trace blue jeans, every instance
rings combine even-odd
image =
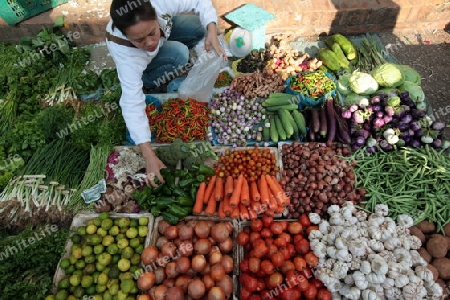
[[[159,88],[163,85],[168,83],[173,79],[177,77],[186,70],[189,58],[189,49],[194,47],[205,35],[206,31],[200,21],[198,16],[188,15],[183,15],[181,16],[174,16],[172,19],[172,28],[171,33],[167,41],[165,41],[155,58],[149,64],[143,74],[142,78],[144,87],[157,90]]]

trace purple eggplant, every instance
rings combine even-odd
[[[409,130],[409,124],[405,123],[399,123],[397,126],[398,129],[402,132],[404,132]]]
[[[373,120],[373,125],[378,128],[382,127],[385,123],[384,124],[384,119],[382,118],[375,118],[374,122]]]
[[[416,121],[417,120],[425,116],[426,114],[427,113],[423,110],[415,109],[411,109],[410,113],[413,117]]]
[[[389,98],[387,97],[389,96],[385,93],[379,93],[378,96],[379,96],[381,100]]]
[[[356,137],[362,136],[365,140],[366,139],[370,136],[370,132],[364,129],[360,129],[356,131],[352,134]]]
[[[387,115],[392,116],[396,115],[395,114],[395,109],[391,106],[385,106],[384,108],[384,112],[385,111]]]
[[[349,108],[349,109],[351,112],[355,112],[359,109],[358,105],[354,104],[352,104]]]
[[[373,106],[370,105],[365,108],[365,109],[371,112],[373,112],[374,111]]]
[[[366,142],[366,139],[362,136],[357,136],[359,137],[355,137],[353,140],[353,143],[359,146],[364,146]]]
[[[378,112],[383,110],[383,107],[380,105],[373,105],[372,107],[372,111],[374,112]]]
[[[409,131],[404,131],[406,132],[402,132],[399,134],[399,138],[401,139],[404,139],[408,137],[410,137]]]
[[[410,99],[405,99],[407,100],[403,100],[405,101],[402,103],[410,108],[415,108],[416,106],[414,102],[415,101],[413,101]]]
[[[351,119],[352,116],[352,112],[349,110],[344,110],[343,112],[342,110],[341,116],[345,119]]]
[[[375,114],[377,118],[383,118],[384,116],[384,112],[382,111],[377,111],[377,113]]]
[[[419,124],[417,122],[413,121],[409,123],[410,129],[414,131],[416,131],[420,129],[421,128]]]
[[[420,129],[414,132],[414,136],[420,138],[423,134],[422,128],[420,128]]]
[[[366,152],[371,154],[377,152],[377,148],[376,146],[372,146],[370,147],[366,147],[365,150]]]
[[[438,122],[436,121],[432,123],[431,128],[434,130],[439,131],[443,130],[446,126],[444,122]]]
[[[362,147],[355,144],[353,144],[351,145],[351,149],[354,153],[355,152],[361,148]]]
[[[370,104],[373,105],[379,105],[381,101],[381,98],[378,94],[377,96],[372,97],[370,101]]]
[[[410,136],[406,136],[402,139],[405,143],[405,145],[409,145],[411,143],[412,139],[412,137]]]
[[[404,91],[400,93],[399,96],[401,99],[405,99],[409,97],[409,93],[408,91]]]
[[[442,144],[442,140],[440,139],[434,139],[432,143],[432,146],[435,148],[441,148],[443,143]]]
[[[385,123],[386,124],[391,122],[392,121],[392,117],[388,115],[384,115],[383,118],[383,119]]]
[[[421,140],[414,139],[410,142],[410,146],[414,148],[417,148],[421,146],[423,144],[419,141]]]
[[[406,114],[400,119],[400,123],[405,123],[407,124],[411,122],[412,120],[413,122],[413,118],[412,115],[408,114]]]
[[[367,131],[370,131],[371,130],[371,126],[370,123],[367,122],[363,124],[363,129]]]
[[[393,145],[390,144],[385,140],[384,139],[382,140],[378,143],[381,149],[384,151],[388,152],[394,150]]]
[[[409,136],[413,137],[415,135],[415,131],[411,129],[411,126],[410,128],[407,132]]]

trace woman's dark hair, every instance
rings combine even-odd
[[[156,12],[153,6],[151,5],[150,0],[113,0],[110,7],[110,15],[113,22],[113,28],[116,27],[125,35],[125,31],[127,28],[136,24],[140,21],[157,20]]]

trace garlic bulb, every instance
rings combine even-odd
[[[361,294],[363,300],[377,300],[378,298],[376,292],[373,291],[369,289],[365,289]]]
[[[340,288],[339,292],[341,295],[345,295],[347,299],[353,300],[357,300],[359,299],[361,294],[361,290],[359,288],[350,286],[351,285],[344,285]]]
[[[375,215],[379,216],[383,216],[383,217],[388,215],[388,206],[384,204],[377,204],[375,207]]]
[[[395,286],[399,288],[401,288],[405,286],[409,283],[409,279],[407,275],[403,274],[398,274],[396,278],[394,278],[395,282]]]
[[[397,223],[399,226],[403,226],[407,228],[408,228],[414,225],[414,221],[412,217],[408,215],[404,214],[401,214],[397,216]]]
[[[367,261],[362,261],[361,264],[360,269],[361,273],[366,275],[367,274],[368,274],[372,272],[371,264]]]
[[[310,222],[316,225],[320,223],[321,219],[320,215],[316,213],[309,213],[308,216],[310,220]]]
[[[384,275],[388,273],[388,265],[386,261],[380,256],[377,254],[372,254],[368,256],[371,263],[371,268],[373,272],[379,275]]]
[[[340,261],[338,261],[334,264],[333,269],[333,273],[334,277],[340,279],[344,279],[346,276],[349,268],[348,267],[347,263]]]
[[[369,239],[368,245],[373,251],[377,251],[378,252],[383,250],[384,248],[384,246],[382,242],[377,240],[371,239],[370,241]]]
[[[340,209],[340,207],[338,205],[334,204],[335,205],[330,205],[327,210],[327,213],[330,215],[335,213],[339,213]]]
[[[391,251],[400,247],[401,247],[402,243],[401,244],[401,239],[397,237],[393,237],[384,241],[384,248]]]
[[[329,225],[328,221],[321,221],[318,226],[319,226],[319,231],[324,235],[328,234],[330,231],[330,223]]]
[[[415,274],[421,279],[425,281],[430,282],[434,281],[433,274],[431,270],[428,267],[424,266],[417,266],[414,271],[415,271]]]
[[[342,215],[341,215],[338,213],[332,213],[329,218],[329,221],[330,225],[343,225],[345,221],[345,220]]]

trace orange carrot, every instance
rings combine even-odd
[[[283,199],[285,203],[285,205],[291,204],[290,203],[290,199],[286,192],[284,192],[284,190],[281,185],[277,178],[275,176],[271,176],[273,180],[273,181],[278,188],[279,190],[283,191],[282,196],[283,194]]]
[[[225,192],[224,190],[225,196],[230,197],[232,195],[234,187],[233,186],[233,178],[230,174],[229,176],[227,176],[225,184]]]
[[[242,183],[243,185],[244,175],[241,173],[238,177],[236,184],[236,186],[230,198],[230,206],[234,208],[238,206],[241,197]]]
[[[217,202],[215,198],[214,193],[212,193],[207,203],[207,207],[205,209],[205,214],[210,216],[215,214],[216,212]]]
[[[250,194],[248,181],[244,178],[242,182],[241,193],[240,198],[240,202],[243,204],[248,206],[250,203]]]
[[[274,211],[277,210],[278,206],[276,198],[273,194],[274,193],[270,193],[269,203],[268,205],[270,209]]]
[[[240,216],[242,220],[249,220],[250,218],[249,211],[246,206],[242,203],[239,204]]]
[[[253,201],[260,201],[261,197],[259,192],[258,189],[257,183],[256,181],[252,181],[250,184],[250,188],[251,198]]]
[[[196,196],[195,205],[194,203],[193,212],[195,214],[199,214],[202,212],[203,208],[203,204],[204,204],[203,200],[206,188],[206,184],[205,182],[201,182],[197,191]]]
[[[223,201],[222,200],[223,206],[223,210],[227,218],[228,217],[232,214],[233,209],[230,205],[230,197],[225,197]]]
[[[213,193],[215,186],[215,184],[217,177],[216,175],[213,175],[210,179],[207,185],[206,192],[205,190],[205,195],[203,201],[204,199],[204,204],[207,204],[210,198]]]
[[[271,193],[275,197],[277,205],[280,206],[285,206],[287,201],[286,201],[285,197],[286,198],[285,192],[278,186],[274,183],[274,179],[276,180],[275,178],[269,175],[265,175],[266,180],[269,187],[269,189]]]
[[[230,217],[233,219],[235,219],[239,218],[240,213],[239,206],[235,206],[237,207],[234,207],[232,213]]]
[[[254,210],[250,209],[248,210],[251,221],[252,220],[253,220],[258,218],[257,214]]]
[[[215,198],[218,202],[219,201],[223,200],[224,188],[224,183],[222,178],[221,177],[217,177],[215,184],[215,190],[214,188]]]
[[[264,204],[269,205],[270,203],[270,193],[268,185],[264,175],[261,175],[260,181],[259,190],[261,197],[261,203]]]
[[[224,209],[224,200],[222,201],[220,201],[218,212],[218,216],[221,218],[225,218],[226,216],[226,215],[223,209]]]

